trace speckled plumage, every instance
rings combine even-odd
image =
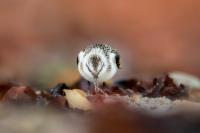
[[[94,83],[98,82],[103,82],[112,78],[120,67],[120,56],[118,52],[110,46],[106,44],[94,44],[81,51],[78,56],[77,61],[78,68],[81,75],[86,79],[91,82],[95,82]]]
[[[108,57],[109,57],[108,54],[110,52],[114,52],[112,53],[117,52],[116,50],[112,49],[109,45],[105,44],[95,44],[93,45],[92,45],[88,47],[85,49],[84,50],[85,54],[89,54],[87,53],[91,52],[91,50],[98,48],[103,50],[104,54]]]

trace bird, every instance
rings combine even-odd
[[[97,43],[90,45],[84,49],[79,52],[77,59],[77,65],[81,76],[88,81],[93,83],[95,87],[95,91],[96,93],[100,92],[104,93],[104,91],[103,90],[99,88],[99,84],[111,79],[117,72],[120,68],[121,69],[120,59],[120,55],[117,50],[112,48],[110,45],[103,43]]]

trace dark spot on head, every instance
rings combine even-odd
[[[116,54],[115,59],[117,67],[120,69],[120,55],[118,54]]]
[[[79,62],[79,57],[77,57],[77,66]]]

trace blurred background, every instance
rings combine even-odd
[[[97,41],[110,42],[112,46],[120,51],[122,58],[122,69],[117,75],[114,80],[145,75],[174,71],[182,71],[191,73],[200,76],[200,62],[199,58],[200,48],[200,0],[175,0],[171,1],[167,0],[110,0],[53,0],[0,0],[0,82],[14,81],[42,87],[51,86],[59,82],[64,82],[70,84],[79,79],[79,74],[76,65],[76,59],[78,52],[89,44]]]

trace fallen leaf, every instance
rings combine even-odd
[[[87,98],[87,94],[83,91],[78,89],[74,89],[72,90],[64,90],[65,94],[65,97],[68,103],[69,107],[73,109],[88,110],[92,109],[92,105],[91,104]]]

